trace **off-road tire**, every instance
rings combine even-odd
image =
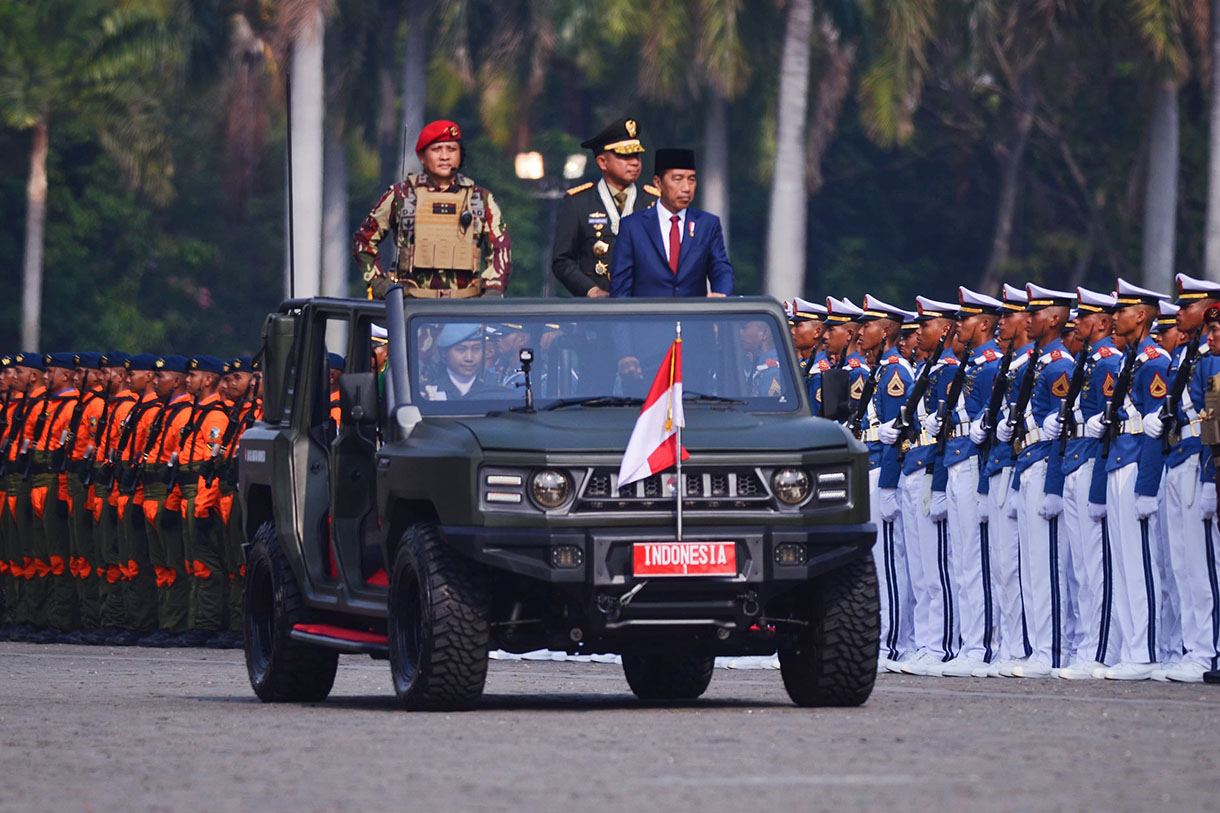
[[[273,524],[267,521],[257,530],[248,560],[243,607],[244,648],[248,674],[256,695],[264,702],[319,702],[326,699],[334,683],[339,655],[337,651],[293,640],[289,637],[294,625],[305,622],[308,616],[294,575],[280,547]]]
[[[449,549],[436,525],[420,522],[407,528],[395,558],[390,579],[388,624],[389,658],[395,693],[404,708],[412,710],[464,710],[476,706],[483,692],[488,666],[488,649],[490,637],[488,593],[483,579],[471,563]]]
[[[859,706],[868,699],[875,683],[880,631],[880,599],[875,563],[871,555],[864,555],[849,565],[819,578],[801,591],[797,598],[796,617],[809,623],[789,643],[779,648],[781,675],[790,698],[799,706]]]
[[[707,690],[713,674],[714,656],[658,650],[649,650],[622,654],[622,665],[629,687],[639,699],[649,701],[674,700],[695,700]]]

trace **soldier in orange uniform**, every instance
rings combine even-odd
[[[19,578],[16,640],[36,642],[57,640],[57,633],[46,628],[45,609],[50,568],[44,558],[38,558],[34,549],[34,520],[30,499],[31,487],[21,468],[21,449],[29,443],[26,434],[27,423],[32,426],[42,412],[45,401],[45,367],[42,354],[20,352],[14,356],[12,386],[22,397],[13,409],[9,430],[4,439],[0,463],[4,466],[8,514],[16,542],[9,564],[11,573]]]

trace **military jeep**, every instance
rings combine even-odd
[[[241,438],[240,488],[246,536],[245,655],[253,690],[264,701],[321,701],[330,693],[341,652],[388,660],[396,697],[408,709],[463,709],[477,705],[484,688],[490,650],[620,654],[627,683],[639,698],[656,701],[695,700],[710,684],[715,656],[778,654],[784,686],[799,705],[859,705],[874,687],[879,635],[879,595],[871,550],[876,528],[868,522],[866,450],[837,423],[813,417],[783,311],[772,299],[608,300],[408,300],[395,288],[384,302],[318,298],[286,301],[264,323],[264,417]],[[679,322],[682,328],[683,466],[619,485],[624,449]],[[328,373],[328,351],[346,356],[335,399]]]

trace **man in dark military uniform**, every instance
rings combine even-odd
[[[511,271],[510,237],[501,212],[490,192],[459,172],[465,156],[458,124],[441,120],[423,127],[415,148],[424,171],[389,187],[355,232],[353,254],[369,287],[370,297],[383,298],[390,286],[401,283],[407,296],[421,298],[463,298],[504,295]],[[394,230],[398,254],[393,268],[383,269],[378,265],[381,242],[390,229]]]
[[[641,172],[642,162],[640,155],[645,151],[638,138],[638,123],[632,119],[625,119],[614,123],[596,136],[582,143],[580,147],[592,150],[602,177],[601,181],[585,183],[568,190],[559,214],[555,235],[552,273],[575,296],[600,297],[609,296],[609,264],[621,218],[654,205],[660,193],[655,187],[645,184],[639,192],[635,184]]]

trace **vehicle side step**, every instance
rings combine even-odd
[[[360,654],[388,654],[388,642],[387,635],[360,630],[355,630],[329,624],[302,624],[295,624],[289,636],[294,640],[324,646],[347,653]]]

